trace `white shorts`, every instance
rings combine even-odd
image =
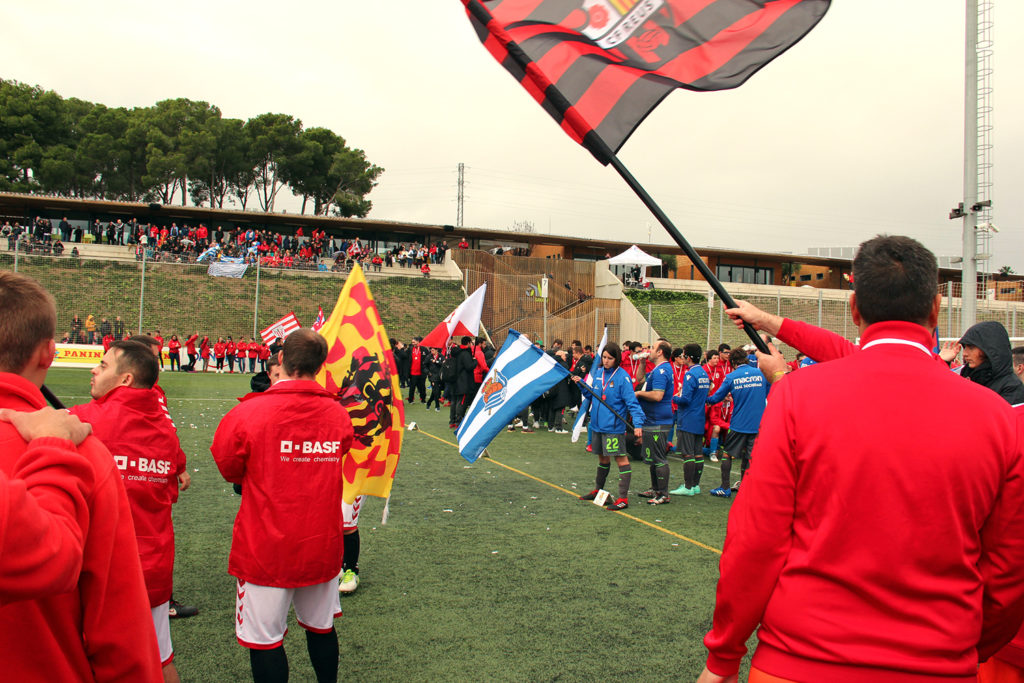
[[[168,665],[174,658],[172,642],[171,642],[169,622],[169,601],[151,608],[151,613],[157,637],[158,644],[161,663],[162,667]]]
[[[342,616],[336,577],[324,583],[296,588],[266,587],[236,579],[236,637],[242,646],[254,649],[271,649],[280,645],[287,631],[287,618],[290,606],[294,605],[298,623],[305,629],[317,633],[329,633],[333,627],[335,618]]]
[[[352,504],[342,503],[343,523],[343,533],[350,532],[358,528],[358,522],[359,514],[364,497],[364,495],[357,496]]]

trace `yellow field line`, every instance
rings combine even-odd
[[[631,520],[659,531],[716,554],[721,555],[721,550],[692,539],[660,526],[621,511],[616,511],[616,513]],[[500,462],[488,455],[487,460],[508,470],[555,489],[573,496],[578,497],[576,493],[523,471]],[[458,445],[417,428],[418,433],[458,449]]]

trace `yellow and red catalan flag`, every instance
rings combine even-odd
[[[390,493],[400,454],[404,423],[404,406],[401,397],[397,368],[387,335],[362,270],[357,264],[348,278],[333,311],[318,333],[327,340],[329,350],[326,361],[317,376],[317,382],[337,396],[350,415],[355,432],[352,448],[342,463],[345,481],[344,500],[350,503],[360,494],[387,497]]]

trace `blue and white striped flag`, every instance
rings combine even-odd
[[[568,371],[553,358],[529,341],[527,337],[514,330],[510,330],[506,341],[485,378],[479,391],[468,410],[456,434],[458,441],[460,454],[470,462],[475,462],[498,433],[503,429],[528,405],[557,383],[568,376]]]
[[[582,402],[571,435],[571,442],[576,443],[580,436],[588,412],[592,401],[590,393],[582,388]],[[592,386],[593,378],[593,369],[602,363],[602,356],[604,348],[607,343],[608,333],[607,327],[605,327],[603,335],[598,347],[589,372],[583,381],[589,386]]]

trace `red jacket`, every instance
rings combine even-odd
[[[424,375],[422,361],[423,348],[417,345],[411,348],[410,353],[410,375],[417,376]]]
[[[912,323],[886,322],[868,327],[861,351],[789,376],[774,386],[740,496],[731,509],[722,559],[713,627],[705,639],[710,670],[722,676],[736,673],[749,635],[761,623],[753,665],[772,675],[796,680],[859,681],[919,680],[913,675],[942,676],[947,681],[974,681],[978,662],[1009,641],[1021,624],[1018,603],[1024,596],[1019,567],[1024,566],[1024,461],[1021,430],[1009,405],[997,393],[965,381],[934,361],[930,332]],[[950,408],[970,410],[967,419],[950,420]]]
[[[241,359],[245,358],[246,352],[248,348],[248,344],[244,342],[238,342],[235,347],[235,350],[237,358]]]
[[[210,356],[210,345],[208,337],[203,337],[203,338],[200,344],[200,356],[205,359],[208,359]]]
[[[231,356],[235,356],[235,345],[233,341],[228,341],[225,346],[225,351],[226,355]]]
[[[88,437],[77,449],[92,471],[93,484],[85,496],[88,507],[88,533],[85,539],[81,572],[72,590],[48,597],[11,603],[0,607],[0,660],[5,681],[90,681],[95,680],[162,681],[161,664],[138,553],[128,500],[110,453],[97,438]],[[0,407],[30,412],[46,406],[39,389],[20,376],[0,372]],[[28,447],[10,424],[0,422],[0,470],[10,477]],[[32,447],[66,444],[71,443],[48,439],[35,441]]]
[[[258,357],[259,351],[259,344],[255,341],[248,344],[248,358],[254,359]]]
[[[174,548],[174,532],[170,508],[178,499],[178,475],[185,470],[186,459],[180,445],[175,427],[160,400],[159,390],[118,387],[99,399],[70,408],[70,412],[92,425],[94,434],[110,451],[121,474],[128,496],[151,608],[170,600],[173,584]]]
[[[213,349],[214,353],[214,357],[218,359],[223,359],[225,356],[226,344],[222,342],[215,342]]]
[[[473,346],[473,357],[476,362],[476,366],[474,368],[474,383],[481,384],[489,369],[487,366],[483,352],[479,346]]]
[[[263,586],[296,587],[321,583],[339,575],[343,553],[341,504],[343,488],[342,458],[352,445],[353,429],[347,411],[325,390],[311,380],[291,380],[277,383],[265,392],[249,394],[220,421],[210,450],[225,480],[243,485],[241,503],[235,521],[228,570],[234,577]]]
[[[266,360],[270,358],[270,351],[269,346],[265,343],[259,344],[258,353],[258,358],[262,360]]]
[[[196,351],[195,344],[198,338],[198,334],[193,334],[185,341],[186,351],[187,355],[196,355]]]
[[[181,345],[180,341],[172,339],[168,343],[168,347],[169,353],[173,354],[179,352]]]

